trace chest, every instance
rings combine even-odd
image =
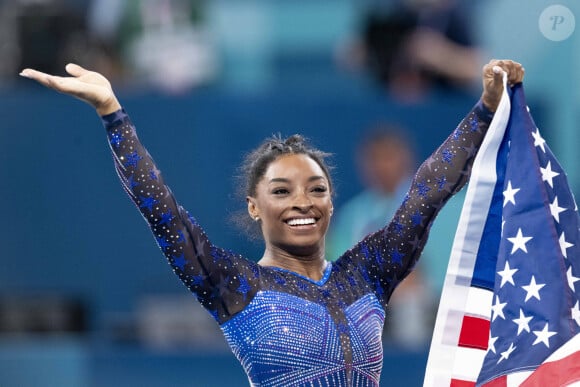
[[[367,294],[349,302],[341,299],[339,294],[333,291],[331,296],[321,296],[320,302],[284,292],[267,290],[259,292],[245,309],[222,326],[225,337],[251,379],[255,381],[262,381],[265,375],[270,379],[280,382],[286,377],[300,378],[300,375],[312,377],[313,373],[325,378],[341,375],[350,380],[352,372],[379,377],[382,363],[382,348],[381,339],[385,312],[374,295]],[[293,384],[300,384],[301,380],[293,378]]]

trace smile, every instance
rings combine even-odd
[[[311,225],[316,223],[316,219],[314,218],[294,218],[286,221],[287,224],[291,226]]]

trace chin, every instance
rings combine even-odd
[[[298,242],[298,241],[289,242],[286,246],[285,250],[292,255],[301,256],[308,256],[317,255],[320,251],[324,250],[324,244],[319,238],[315,241],[302,241]]]

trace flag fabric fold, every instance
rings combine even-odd
[[[474,164],[454,242],[436,321],[426,371],[424,386],[486,386],[564,386],[580,380],[580,332],[580,216],[564,172],[537,128],[526,104],[523,86],[519,84],[509,89],[504,86],[504,94]]]

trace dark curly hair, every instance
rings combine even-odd
[[[297,134],[292,135],[286,138],[282,138],[280,134],[275,134],[265,140],[256,148],[245,156],[244,160],[239,169],[237,180],[237,185],[238,195],[243,201],[248,196],[256,196],[256,187],[271,163],[281,156],[291,154],[303,154],[309,157],[317,163],[324,173],[329,183],[329,192],[334,193],[331,172],[332,168],[328,161],[331,155],[312,146],[304,136]],[[234,222],[246,232],[253,239],[259,239],[260,235],[260,229],[257,223],[251,220],[246,211],[244,210],[233,215]]]

